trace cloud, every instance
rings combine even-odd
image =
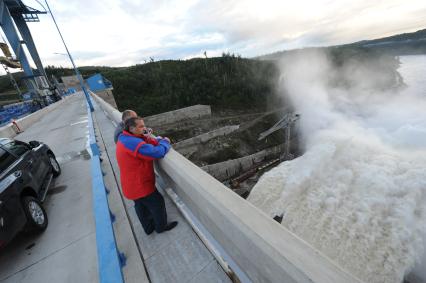
[[[423,16],[426,11],[426,3],[419,1],[408,4],[402,1],[376,1],[372,4],[367,1],[294,1],[290,2],[280,1],[226,1],[201,1],[193,10],[195,20],[201,28],[221,31],[229,44],[255,41],[264,43],[262,47],[273,46],[277,48],[293,48],[307,46],[337,44],[394,34],[396,30],[403,31],[419,29],[426,25],[426,21]],[[250,50],[247,55],[254,55],[258,50]],[[283,44],[277,44],[280,40]]]
[[[409,32],[426,27],[426,2],[417,0],[408,2],[403,0],[375,1],[333,1],[329,0],[311,1],[279,1],[231,0],[227,1],[213,0],[173,0],[169,1],[107,0],[102,2],[77,0],[59,0],[49,3],[71,52],[75,55],[76,63],[84,65],[98,62],[102,65],[121,65],[125,62],[131,64],[139,63],[146,56],[162,59],[173,59],[186,58],[206,51],[211,54],[219,54],[224,50],[250,57],[275,51],[310,46],[321,46],[345,43],[384,36],[402,32]],[[49,15],[40,15],[40,22],[29,24],[41,56],[47,65],[60,60],[51,61],[53,52],[64,52],[64,48]],[[39,4],[34,0],[24,0],[29,5],[42,10]],[[88,54],[93,51],[94,58],[80,57],[79,54]],[[70,65],[63,57],[61,65]]]

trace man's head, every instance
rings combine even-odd
[[[125,121],[125,130],[135,135],[143,135],[146,128],[143,119],[140,117],[131,117]]]
[[[125,122],[130,118],[135,117],[137,117],[137,113],[135,111],[131,110],[124,110],[122,113],[122,121]]]

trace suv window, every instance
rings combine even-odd
[[[14,156],[4,150],[0,148],[0,171],[2,172],[8,168],[16,159]]]
[[[18,157],[22,155],[26,152],[30,150],[30,149],[25,143],[17,141],[13,141],[9,143],[5,145],[4,144],[4,148],[8,150]]]

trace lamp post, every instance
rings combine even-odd
[[[91,101],[90,97],[82,79],[82,77],[78,69],[75,64],[73,59],[68,49],[63,37],[57,24],[53,14],[48,4],[47,0],[45,0],[45,2],[50,14],[57,29],[63,43],[68,55],[70,60],[72,64],[77,77],[78,78],[82,89],[84,93],[88,103],[89,107],[92,113],[94,110],[93,105]],[[59,54],[61,53],[56,53]]]

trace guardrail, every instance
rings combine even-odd
[[[89,129],[89,138],[92,155],[91,159],[92,181],[93,202],[96,230],[96,238],[98,259],[99,281],[102,283],[120,283],[124,282],[121,268],[120,257],[116,244],[108,202],[107,194],[100,163],[99,149],[96,142],[96,138],[93,124],[93,120],[89,105],[86,102],[87,106]]]
[[[361,281],[343,270],[326,257],[254,206],[231,191],[218,181],[177,152],[171,149],[164,159],[160,160],[157,164],[158,174],[167,189],[171,188],[189,209],[192,213],[214,239],[248,277],[252,282],[317,282],[321,283],[338,282],[348,283]],[[121,119],[121,113],[92,93],[98,103],[117,124]]]

